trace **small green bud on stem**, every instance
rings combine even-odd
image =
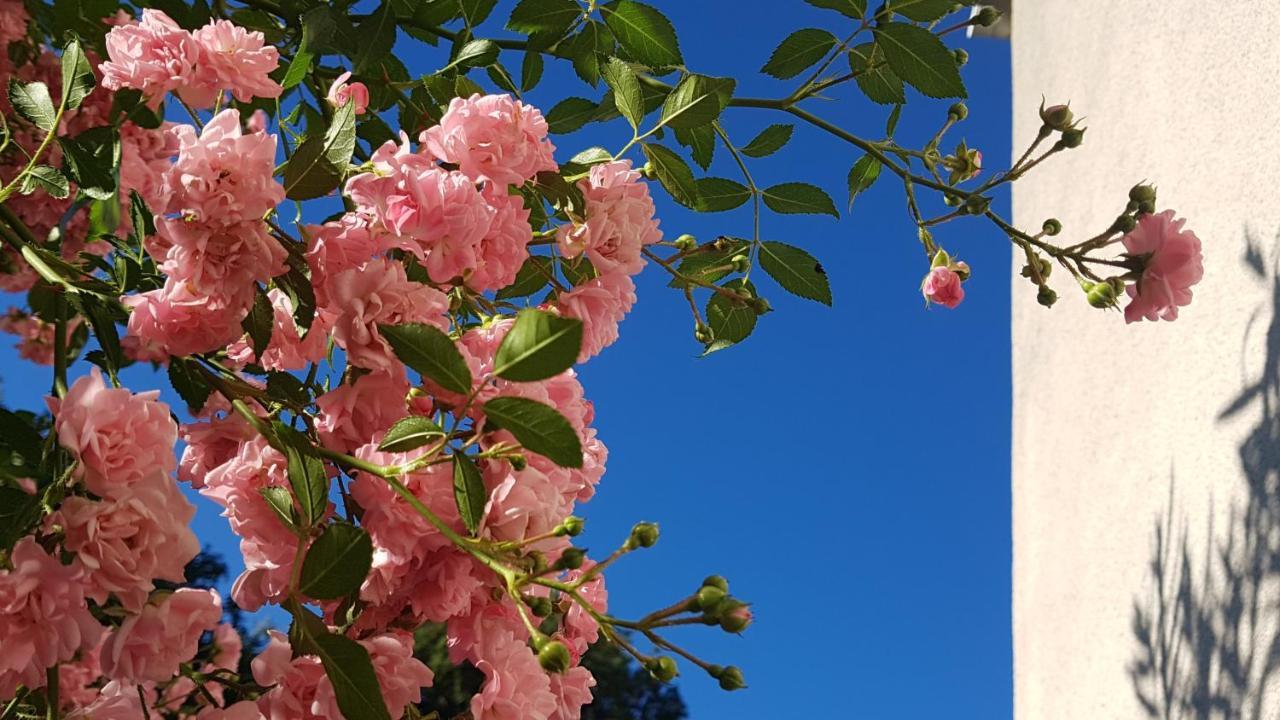
[[[563,521],[555,530],[556,536],[565,536],[576,537],[583,531],[585,523],[582,517],[574,516],[570,516]]]
[[[957,102],[950,107],[948,111],[948,117],[957,122],[965,120],[968,116],[969,112],[966,105],[962,102]]]
[[[1062,231],[1062,225],[1060,221],[1054,218],[1050,218],[1043,223],[1042,229],[1045,235],[1050,236],[1056,236]]]
[[[581,567],[585,558],[585,551],[579,548],[573,547],[569,547],[564,550],[553,566],[557,570],[575,570]]]
[[[654,679],[664,683],[671,682],[678,674],[678,667],[674,659],[668,656],[659,656],[650,659],[645,665],[646,669]]]
[[[677,248],[683,252],[687,252],[693,249],[698,245],[696,239],[693,235],[687,234],[683,234],[675,239],[674,243]]]
[[[1037,302],[1045,307],[1051,307],[1056,303],[1058,296],[1054,290],[1046,285],[1041,285],[1037,295]]]
[[[540,665],[546,672],[558,674],[566,672],[571,664],[571,657],[567,648],[563,643],[553,640],[547,640],[538,651],[538,660]]]
[[[659,529],[656,524],[648,522],[640,522],[634,526],[628,539],[626,544],[628,549],[643,548],[648,548],[653,546],[657,543],[659,536]]]

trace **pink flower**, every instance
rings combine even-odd
[[[278,65],[278,50],[273,46],[264,44],[264,35],[257,31],[248,31],[226,20],[215,20],[192,34],[200,54],[195,73],[182,93],[183,99],[197,107],[213,106],[218,90],[229,89],[238,101],[249,102],[255,97],[276,98],[282,93],[282,87],[268,76]]]
[[[956,308],[964,298],[965,294],[960,276],[948,266],[940,266],[932,269],[922,282],[921,290],[927,302],[939,303],[948,308]]]
[[[79,649],[92,647],[101,636],[102,628],[90,613],[84,597],[83,571],[79,567],[63,565],[28,536],[19,540],[10,554],[11,570],[0,570],[0,645],[0,698],[13,698],[17,684],[31,689],[45,687],[46,669],[58,663],[72,660]]]
[[[1178,308],[1189,304],[1193,298],[1191,288],[1203,278],[1203,259],[1200,240],[1192,231],[1183,229],[1185,219],[1176,218],[1173,210],[1167,210],[1160,213],[1144,215],[1138,221],[1137,227],[1121,238],[1128,254],[1143,259],[1144,263],[1141,279],[1126,288],[1131,300],[1124,310],[1127,324],[1143,320],[1175,320],[1178,316]]]
[[[164,682],[176,675],[180,665],[194,658],[202,632],[215,628],[222,614],[221,600],[215,591],[180,588],[157,604],[144,606],[140,614],[129,617],[109,635],[100,655],[104,672],[109,679],[139,682],[145,681]]]
[[[146,248],[172,282],[181,282],[187,292],[209,298],[212,304],[219,307],[247,307],[252,301],[256,282],[264,283],[284,272],[287,253],[281,244],[267,233],[264,225],[257,221],[223,225],[214,225],[177,218],[160,218],[157,222],[157,234],[147,239]]]
[[[208,707],[201,711],[195,716],[195,720],[264,720],[264,717],[257,704],[253,701],[245,700],[236,703],[225,708]]]
[[[166,175],[166,184],[170,197],[165,212],[183,214],[208,222],[226,225],[259,220],[285,198],[284,188],[273,179],[276,156],[276,136],[260,132],[242,133],[239,111],[228,108],[214,116],[196,136],[195,128],[181,124],[174,130],[179,144],[179,158]]]
[[[591,689],[597,685],[595,679],[589,670],[581,666],[570,668],[566,673],[549,676],[551,692],[556,701],[556,710],[549,716],[549,720],[580,720],[582,707],[591,703],[593,699]]]
[[[184,568],[200,551],[199,542],[188,526],[195,513],[195,507],[183,497],[168,474],[158,472],[136,484],[118,498],[97,502],[78,496],[67,499],[59,510],[48,522],[63,527],[65,550],[74,554],[86,571],[85,594],[99,604],[105,604],[109,595],[115,595],[127,611],[136,612],[142,608],[154,587],[153,578],[178,583],[185,581]]]
[[[119,167],[119,194],[123,203],[128,201],[131,191],[136,190],[150,207],[161,207],[164,202],[164,176],[171,164],[170,159],[178,154],[179,146],[177,136],[174,131],[178,124],[165,122],[160,128],[148,129],[127,122],[120,127],[121,155]]]
[[[16,308],[10,308],[7,314],[0,318],[0,330],[20,337],[17,346],[21,358],[42,365],[52,365],[54,358],[54,341],[55,325],[43,321],[34,315],[29,315]],[[79,324],[81,318],[77,317],[67,323],[68,337]]]
[[[485,675],[485,682],[480,693],[472,697],[470,709],[475,720],[549,720],[557,710],[556,696],[552,694],[550,679],[525,641],[510,631],[498,626],[482,631],[472,652],[475,666]]]
[[[351,72],[344,72],[336,78],[331,85],[326,99],[334,108],[344,106],[348,100],[355,102],[354,111],[356,115],[362,115],[366,112],[369,101],[369,90],[362,82],[346,83],[351,76]]]
[[[426,323],[447,330],[448,298],[441,292],[428,286],[408,281],[402,263],[375,258],[361,268],[343,271],[330,279],[328,290],[330,305],[323,310],[332,316],[335,342],[347,352],[349,363],[367,369],[388,371],[402,367],[377,327],[381,324]]]
[[[29,18],[22,0],[0,0],[0,47],[7,47],[11,42],[26,37]]]
[[[508,95],[475,95],[465,99],[455,96],[438,125],[423,131],[421,141],[431,154],[444,161],[458,166],[462,173],[477,182],[490,182],[502,186],[522,184],[542,171],[556,171],[558,167],[553,157],[555,148],[547,139],[548,125],[538,109],[513,99]]]
[[[155,473],[170,474],[176,467],[175,446],[178,428],[171,418],[168,406],[158,400],[158,390],[135,394],[124,388],[106,388],[99,369],[93,368],[90,375],[79,377],[62,400],[49,399],[48,403],[55,416],[54,426],[60,444],[74,455],[80,465],[78,471],[89,490],[102,497],[122,497],[135,483],[154,480]]]
[[[329,304],[327,293],[328,277],[345,270],[362,266],[380,251],[379,239],[369,230],[369,218],[349,212],[338,220],[319,225],[308,225],[303,228],[303,235],[308,241],[307,259],[318,304],[322,306]]]
[[[247,336],[237,341],[226,349],[230,359],[243,365],[254,362],[269,370],[285,371],[298,370],[322,359],[326,353],[329,330],[327,316],[319,315],[313,319],[312,327],[305,331],[297,325],[293,316],[294,310],[291,300],[283,291],[274,288],[267,292],[273,308],[273,327],[270,341],[261,358],[254,356],[251,342]]]
[[[631,169],[630,159],[593,165],[588,177],[579,182],[586,200],[586,223],[574,226],[565,225],[558,228],[557,239],[562,253],[569,259],[585,253],[600,274],[617,272],[634,275],[643,268],[645,262],[641,254],[643,246],[661,241],[662,235],[655,217],[655,208],[646,184],[639,173]]]
[[[362,375],[353,382],[342,384],[319,397],[317,401],[316,430],[323,444],[328,448],[348,453],[370,442],[374,435],[388,429],[397,421],[409,414],[406,403],[409,384],[403,373],[375,372]]]
[[[466,279],[467,286],[481,292],[500,289],[511,284],[529,255],[527,246],[533,239],[532,229],[529,223],[530,211],[524,207],[523,196],[499,191],[488,186],[483,194],[487,202],[496,212],[488,232],[478,243],[475,269]]]
[[[145,348],[148,355],[153,358],[161,351],[173,355],[186,355],[217,350],[239,338],[243,332],[241,321],[248,311],[253,296],[230,298],[235,304],[212,304],[209,297],[194,293],[185,283],[169,281],[162,289],[121,298],[122,304],[133,309],[127,325],[134,347]]]
[[[151,107],[158,107],[166,94],[181,87],[191,76],[198,57],[198,49],[192,36],[160,10],[144,9],[140,22],[117,25],[106,34],[105,42],[109,60],[100,65],[103,86],[111,91],[130,87],[142,92]]]
[[[634,283],[628,275],[621,273],[609,273],[580,284],[570,291],[559,296],[556,301],[556,306],[564,316],[580,319],[583,323],[583,343],[577,362],[584,362],[618,339],[618,324],[631,309],[636,299]]]
[[[143,717],[144,709],[141,696],[136,684],[112,680],[100,690],[97,698],[90,703],[68,715],[66,720],[136,720]]]

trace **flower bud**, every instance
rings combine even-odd
[[[1065,132],[1073,128],[1074,116],[1068,105],[1057,105],[1046,107],[1043,102],[1039,111],[1040,117],[1045,126],[1053,130]]]
[[[1111,226],[1111,230],[1126,233],[1132,231],[1136,226],[1136,219],[1127,213],[1118,217]]]
[[[1145,202],[1154,203],[1157,198],[1157,192],[1154,186],[1146,184],[1139,184],[1130,189],[1128,196],[1131,202],[1140,204]]]
[[[696,594],[696,604],[698,609],[706,612],[710,612],[726,598],[726,590],[713,585],[703,585]]]
[[[656,171],[651,161],[647,163],[638,170],[644,178],[650,180],[656,179]]]
[[[993,25],[1000,19],[1001,15],[1000,11],[994,7],[990,6],[983,6],[974,18],[974,23],[984,27],[989,27]]]
[[[731,691],[745,688],[746,686],[741,670],[735,666],[722,667],[713,665],[709,671],[712,676],[719,681],[720,687],[727,691]]]
[[[1063,148],[1072,149],[1079,147],[1083,142],[1084,133],[1086,129],[1078,128],[1073,128],[1063,132],[1062,136],[1057,145]]]
[[[953,56],[958,67],[962,67],[968,63],[969,55],[964,49],[957,48],[952,51]]]
[[[755,298],[749,303],[757,315],[764,315],[772,310],[770,303],[765,298]]]
[[[968,148],[967,143],[961,142],[956,148],[953,154],[942,158],[942,164],[946,169],[950,170],[949,183],[953,185],[972,179],[980,173],[982,168],[982,155],[980,151]]]
[[[949,118],[957,122],[965,120],[968,116],[968,110],[966,105],[961,102],[957,102],[950,107],[948,111]]]
[[[696,239],[693,235],[687,234],[683,234],[675,239],[674,244],[681,251],[686,252],[696,247],[697,243]]]
[[[951,263],[951,259],[948,253],[944,249],[940,249],[932,256],[930,268],[945,267],[949,267]]]
[[[571,656],[566,646],[559,641],[551,640],[544,643],[538,651],[538,661],[544,671],[559,674],[565,672],[571,664]]]
[[[536,551],[532,551],[529,556],[532,561],[532,570],[534,574],[539,574],[547,570],[549,566],[546,557],[543,553]]]
[[[638,548],[649,548],[657,543],[659,536],[659,529],[656,524],[648,522],[640,522],[635,525],[632,530],[629,538],[627,544],[631,549]]]
[[[1116,303],[1116,295],[1114,286],[1107,282],[1090,283],[1084,286],[1086,293],[1087,302],[1093,307],[1103,309],[1114,307]]]
[[[975,215],[980,215],[984,213],[989,209],[991,201],[990,198],[979,195],[970,195],[965,202],[965,210],[968,214]]]
[[[1051,263],[1046,259],[1037,255],[1035,258],[1036,265],[1035,270],[1038,270],[1039,280],[1047,279],[1051,275],[1052,267]],[[1020,272],[1021,276],[1036,281],[1036,275],[1030,263],[1022,267]]]
[[[646,669],[654,679],[664,683],[671,682],[678,674],[678,667],[675,661],[669,656],[659,656],[650,659],[645,665]]]
[[[736,601],[732,601],[727,609],[721,611],[720,627],[727,632],[734,633],[741,633],[749,627],[753,619],[752,612],[747,604]]]
[[[1141,214],[1153,214],[1155,211],[1155,205],[1154,201],[1145,201],[1138,203],[1138,212]]]
[[[1050,218],[1043,223],[1042,229],[1045,235],[1050,236],[1056,236],[1062,231],[1062,225],[1060,221],[1054,218]]]
[[[508,457],[508,461],[513,469],[516,471],[523,471],[527,466],[527,459],[521,454],[517,454]]]
[[[713,339],[713,334],[709,326],[700,322],[695,328],[694,336],[697,341],[704,344],[710,343]]]
[[[1058,298],[1057,293],[1051,288],[1046,285],[1041,285],[1038,292],[1037,299],[1038,303],[1045,307],[1052,307],[1056,302]]]
[[[581,567],[585,558],[585,551],[579,548],[574,547],[570,547],[565,549],[555,563],[554,568],[558,570],[575,570]]]
[[[744,254],[739,254],[732,257],[730,261],[733,267],[733,271],[739,273],[745,273],[750,267],[750,260],[748,256]]]
[[[1119,297],[1125,292],[1126,287],[1126,283],[1124,279],[1118,276],[1107,279],[1107,281],[1112,287],[1116,296]]]
[[[530,597],[526,599],[526,603],[529,607],[532,613],[537,617],[544,618],[551,615],[554,608],[552,603],[549,598],[543,597]]]
[[[712,575],[705,578],[702,583],[702,587],[714,587],[718,588],[722,591],[727,593],[729,589],[729,583],[725,577],[718,575]]]
[[[574,516],[570,516],[563,521],[555,530],[556,536],[566,536],[575,537],[583,531],[585,522],[582,517]]]

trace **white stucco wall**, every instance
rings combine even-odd
[[[1035,111],[1043,93],[1051,102],[1068,100],[1090,128],[1083,148],[1055,159],[1016,185],[1015,218],[1023,228],[1037,228],[1047,216],[1061,219],[1070,243],[1099,231],[1120,211],[1130,185],[1145,178],[1159,184],[1160,206],[1179,210],[1204,243],[1206,277],[1178,322],[1126,326],[1119,314],[1090,309],[1065,277],[1054,278],[1062,299],[1052,311],[1036,305],[1034,288],[1020,278],[1013,279],[1013,481],[1015,710],[1018,720],[1142,718],[1280,718],[1280,507],[1280,242],[1280,0],[1018,0],[1013,27],[1015,152],[1027,146],[1040,125]]]

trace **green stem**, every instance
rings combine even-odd
[[[68,351],[67,342],[66,301],[64,293],[57,293],[54,302],[55,318],[53,358],[54,375],[53,386],[53,391],[56,397],[61,398],[65,396],[67,391],[67,357]]]
[[[46,716],[47,720],[58,720],[60,716],[59,668],[57,664],[46,670]]]

